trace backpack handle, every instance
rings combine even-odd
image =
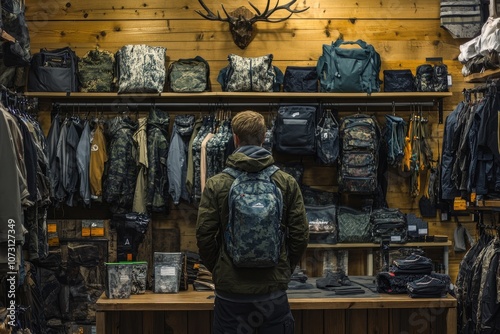
[[[332,44],[333,47],[339,47],[342,45],[353,45],[355,44],[359,46],[364,49],[366,48],[368,44],[364,41],[360,39],[359,39],[355,41],[344,41],[344,40],[339,38],[333,43]]]

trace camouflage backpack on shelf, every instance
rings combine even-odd
[[[448,74],[447,65],[443,64],[434,65],[428,64],[422,64],[417,67],[416,72],[415,80],[415,84],[417,91],[422,92],[444,92],[448,91]]]
[[[217,80],[221,85],[223,91],[236,92],[267,92],[280,91],[283,80],[283,74],[279,68],[272,65],[273,55],[269,54],[264,56],[251,58],[230,54],[228,57],[229,65],[222,69],[219,73]]]
[[[114,55],[110,51],[96,49],[88,51],[80,60],[78,64],[78,76],[80,80],[81,88],[81,92],[113,92],[115,59]]]
[[[208,63],[202,57],[198,56],[194,58],[184,59],[180,59],[170,64],[168,72],[169,90],[173,92],[201,92],[210,90],[210,83],[209,78],[210,72]]]
[[[162,47],[154,47],[146,45],[126,45],[116,52],[116,56],[118,87],[118,93],[161,93],[165,84],[166,72],[166,48]]]

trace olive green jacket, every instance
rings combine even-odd
[[[234,179],[226,173],[220,173],[207,180],[199,206],[196,230],[197,243],[203,264],[212,272],[213,280],[217,291],[235,294],[267,294],[274,291],[286,290],[293,270],[298,263],[308,245],[309,230],[302,196],[299,185],[293,177],[279,169],[272,177],[283,193],[283,217],[282,224],[286,235],[279,263],[274,268],[236,268],[227,254],[223,245],[223,233],[228,223],[228,192]],[[227,166],[251,172],[257,172],[274,163],[273,157],[262,148],[250,147],[261,152],[255,159],[237,151],[228,157]],[[268,153],[262,155],[263,151]]]

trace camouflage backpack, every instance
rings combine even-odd
[[[416,72],[415,80],[415,84],[417,91],[422,92],[444,92],[448,91],[448,74],[447,65],[443,64],[434,65],[426,64],[422,64],[417,67]]]
[[[114,54],[104,50],[89,50],[80,60],[78,63],[78,76],[80,80],[81,88],[81,92],[109,92],[113,91],[114,70],[115,62]]]
[[[227,168],[222,171],[235,178],[231,186],[228,199],[229,209],[229,219],[224,235],[226,249],[235,267],[256,268],[274,267],[279,261],[284,237],[284,233],[281,227],[283,200],[281,191],[270,178],[279,168],[273,165],[257,173],[250,173],[231,168]]]
[[[169,88],[171,92],[202,92],[210,89],[209,78],[209,64],[202,57],[198,56],[196,58],[180,59],[171,63],[168,70]]]
[[[360,114],[349,116],[343,118],[340,126],[341,148],[341,154],[339,176],[339,191],[347,193],[369,194],[373,194],[377,188],[377,178],[380,131],[376,119],[368,115]]]

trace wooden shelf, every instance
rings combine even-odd
[[[343,249],[366,248],[379,248],[381,245],[374,243],[340,243],[336,244],[309,244],[307,248],[314,248],[337,249]],[[452,242],[449,240],[445,242],[412,242],[401,244],[395,243],[391,243],[390,247],[394,248],[417,247],[447,247],[452,245]]]
[[[452,96],[452,92],[404,92],[400,93],[384,92],[368,94],[364,93],[301,93],[279,92],[212,92],[190,93],[178,93],[164,92],[160,94],[129,94],[107,93],[57,92],[25,92],[24,95],[30,97],[62,99],[121,99],[125,100],[128,98],[163,100],[193,98],[208,99],[218,98],[225,99],[231,98],[244,99],[254,98],[263,99],[281,99],[279,98],[312,100],[323,99],[360,99],[372,100],[395,99],[399,100],[418,99],[440,99]],[[131,102],[137,102],[132,99]]]
[[[487,79],[492,79],[500,77],[500,69],[495,69],[497,70],[487,70],[481,73],[474,73],[468,76],[464,77],[465,82],[470,83],[482,83],[486,82]]]
[[[500,211],[500,199],[485,199],[487,200],[483,200],[477,201],[475,205],[469,205],[466,210],[482,210],[484,211],[489,210],[496,211]]]
[[[380,244],[370,243],[340,243],[336,244],[308,244],[308,250],[329,250],[333,251],[337,250],[360,249],[365,249],[367,253],[366,256],[366,263],[367,273],[370,277],[374,274],[373,259],[374,250],[380,248]],[[410,242],[402,244],[392,243],[388,246],[392,248],[410,248],[414,247],[429,248],[442,248],[443,254],[443,263],[445,267],[445,273],[449,274],[449,247],[452,246],[452,241],[450,240],[444,242]]]

